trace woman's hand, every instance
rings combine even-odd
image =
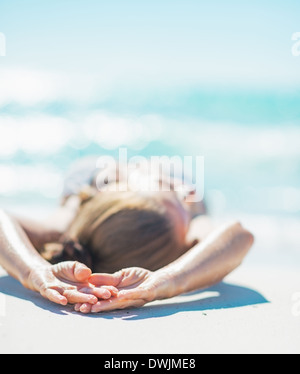
[[[96,287],[88,282],[91,275],[91,270],[83,264],[71,261],[67,261],[54,265],[48,265],[35,268],[30,273],[25,283],[24,281],[24,286],[30,289],[38,292],[44,297],[55,303],[61,304],[61,305],[81,303],[88,303],[92,305],[97,303],[99,299],[107,299],[117,294],[116,288],[112,286],[102,287]]]
[[[159,298],[159,290],[161,289],[162,285],[168,282],[168,277],[157,276],[157,272],[153,272],[139,267],[133,267],[124,269],[113,274],[92,274],[88,281],[96,286],[109,285],[117,288],[119,292],[111,298],[99,301],[93,305],[90,303],[77,303],[75,306],[75,310],[84,313],[90,313],[104,312],[118,309],[122,309],[132,307],[140,307],[149,302]]]
[[[157,271],[153,272],[140,268],[128,268],[111,275],[107,274],[94,274],[88,280],[96,286],[107,285],[111,285],[118,288],[119,292],[116,296],[107,300],[100,301],[91,306],[87,303],[75,305],[75,310],[85,313],[107,311],[132,307],[139,307],[150,301],[160,299],[168,298],[199,289],[204,289],[219,282],[232,271],[240,265],[253,244],[254,239],[253,235],[238,222],[232,222],[221,227],[209,234],[207,238],[200,243],[196,245],[172,263]]]

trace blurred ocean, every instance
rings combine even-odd
[[[129,93],[113,100],[109,99],[83,106],[71,101],[47,102],[33,106],[23,106],[8,102],[0,108],[0,195],[1,204],[12,201],[43,201],[56,200],[61,192],[64,175],[72,163],[81,156],[109,154],[117,157],[119,147],[127,147],[129,156],[136,155],[150,156],[154,155],[205,156],[205,190],[207,200],[211,199],[217,202],[213,209],[219,212],[228,211],[238,211],[300,215],[300,91],[280,92],[212,90],[194,90],[153,93],[152,97],[144,97],[138,93]]]
[[[283,91],[228,90],[213,89],[182,89],[144,94],[140,92],[123,92],[118,96],[85,103],[69,100],[47,101],[24,105],[7,102],[0,107],[0,206],[24,215],[42,216],[51,211],[58,202],[62,191],[64,176],[74,161],[84,156],[108,154],[117,157],[119,147],[127,147],[128,157],[139,155],[150,157],[155,155],[182,156],[204,156],[205,168],[205,198],[211,215],[221,220],[227,216],[241,219],[258,234],[261,251],[259,258],[264,254],[267,262],[277,252],[282,263],[282,249],[287,255],[286,259],[289,263],[300,257],[300,91]]]

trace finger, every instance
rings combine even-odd
[[[68,301],[66,297],[60,294],[57,290],[51,289],[46,289],[45,291],[41,292],[42,296],[46,298],[55,303],[62,305],[67,305]]]
[[[83,293],[93,295],[101,299],[108,299],[112,296],[110,290],[105,287],[85,287],[78,290]]]
[[[137,288],[133,289],[124,290],[126,289],[119,291],[118,295],[119,299],[131,299],[133,300],[138,299],[142,299],[145,295],[145,290]]]
[[[77,280],[81,282],[88,281],[89,277],[91,276],[92,272],[87,266],[81,263],[77,262],[75,264],[74,271],[74,275]]]
[[[120,282],[122,279],[122,271],[121,273],[120,271],[113,274],[101,273],[92,274],[89,278],[89,282],[95,285],[96,286],[101,286],[106,285],[117,287]]]
[[[80,307],[84,304],[82,303],[77,303],[74,305],[74,309],[77,313],[78,312],[80,311]]]
[[[74,261],[66,261],[58,263],[52,266],[53,273],[60,278],[64,278],[68,281],[74,281],[74,277],[76,281],[83,282],[87,282],[89,277],[91,274],[91,270],[85,265],[81,263]]]
[[[111,297],[116,297],[118,295],[119,291],[116,287],[112,286],[104,286],[100,287],[103,288],[107,289],[111,294]]]
[[[76,305],[75,303],[74,309],[76,312],[80,312],[85,314],[90,313],[92,306],[92,304],[84,303],[77,303]]]
[[[80,312],[85,314],[90,313],[90,312],[92,308],[92,304],[84,303],[84,305],[83,303],[79,309]]]
[[[120,307],[120,303],[117,303],[115,299],[111,299],[107,300],[99,301],[97,303],[93,305],[91,309],[91,313],[96,313],[105,311],[109,311],[113,310],[118,309],[118,304]]]
[[[144,305],[146,301],[142,300],[119,300],[117,298],[113,299],[112,299],[100,301],[93,305],[90,311],[92,313],[105,312],[119,309],[123,309],[131,307],[139,307]]]
[[[151,301],[153,301],[154,297],[154,293],[153,291],[142,288],[136,288],[134,289],[124,289],[118,292],[118,295],[117,295],[120,300],[124,299],[128,299],[133,300],[142,299],[148,302]]]
[[[77,291],[77,290],[72,289],[70,290],[66,290],[63,292],[63,296],[65,296],[70,304],[83,303],[88,303],[95,304],[98,300],[96,296]]]

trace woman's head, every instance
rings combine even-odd
[[[169,194],[146,194],[134,192],[108,192],[99,193],[83,204],[75,220],[69,229],[68,236],[72,239],[79,242],[91,254],[93,271],[102,272],[113,272],[129,266],[140,266],[151,270],[155,270],[169,263],[177,258],[187,250],[185,238],[188,223],[183,209],[178,200]]]

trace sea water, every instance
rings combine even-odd
[[[2,207],[31,212],[33,208],[40,213],[57,204],[62,191],[64,178],[69,168],[77,159],[91,155],[98,156],[106,154],[117,157],[119,148],[126,148],[129,157],[139,155],[147,157],[165,155],[170,156],[203,156],[205,168],[204,179],[205,197],[210,213],[216,216],[233,215],[258,215],[262,217],[277,217],[275,226],[269,227],[265,220],[266,231],[274,232],[283,228],[288,231],[285,236],[289,239],[289,247],[300,252],[300,229],[299,225],[300,211],[300,89],[273,90],[202,88],[182,88],[177,90],[161,91],[144,94],[140,92],[129,92],[92,102],[82,105],[72,100],[39,103],[32,106],[22,106],[12,102],[0,107],[0,203]]]

